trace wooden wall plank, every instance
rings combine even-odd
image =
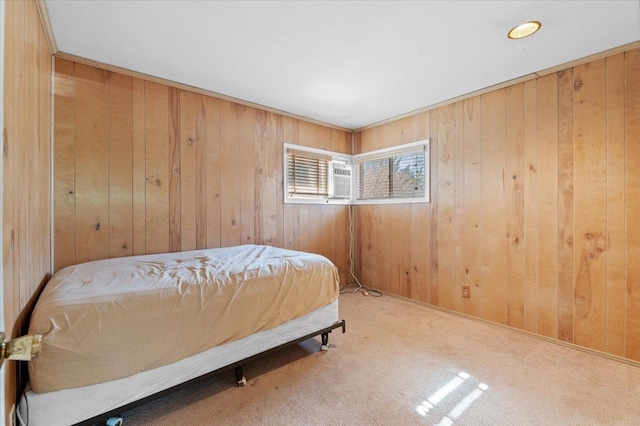
[[[524,327],[524,306],[523,298],[525,263],[524,258],[524,176],[525,172],[524,161],[524,84],[520,84],[506,88],[506,131],[505,160],[506,167],[505,174],[505,202],[507,225],[506,281],[507,285],[507,324],[520,329]]]
[[[54,271],[75,263],[75,133],[75,96],[74,63],[61,59],[56,59],[56,71],[54,75],[54,113],[57,118],[54,129],[54,136],[56,143],[53,166],[55,171],[54,190],[54,239],[56,243],[56,249],[54,261]]]
[[[360,256],[358,256],[361,260],[361,264],[359,276],[362,285],[379,288],[377,266],[377,240],[373,232],[376,227],[376,218],[375,211],[372,206],[359,206],[357,210],[359,214],[359,228],[361,229],[359,239],[361,246]]]
[[[626,252],[626,311],[627,315],[626,328],[626,356],[635,360],[640,360],[640,261],[640,224],[637,219],[640,208],[640,147],[638,143],[640,139],[640,48],[625,53],[625,137],[626,165],[625,184],[626,188],[625,209],[627,231]]]
[[[411,276],[411,285],[410,298],[429,304],[431,295],[429,282],[430,278],[430,274],[429,270],[430,264],[430,248],[428,232],[429,228],[427,225],[430,221],[429,208],[427,205],[414,205],[411,209],[411,227],[412,231],[410,240],[412,265]],[[375,257],[375,252],[369,255]],[[360,238],[365,238],[364,235]]]
[[[277,123],[273,114],[260,111],[256,117],[256,131],[255,179],[250,188],[255,186],[256,198],[256,205],[260,207],[255,211],[255,222],[256,236],[262,244],[274,244],[277,240],[277,206],[278,186],[276,170],[280,169],[279,164],[283,161],[283,157],[279,156],[282,150],[273,150],[274,145],[283,145],[276,141]]]
[[[428,204],[429,232],[428,236],[429,240],[429,283],[431,304],[439,305],[439,295],[440,287],[438,275],[438,248],[437,244],[438,238],[438,230],[437,226],[438,216],[438,212],[437,208],[439,200],[439,195],[437,189],[437,185],[439,149],[439,137],[438,133],[439,111],[437,110],[429,111],[430,133],[432,136],[430,143],[430,203]]]
[[[607,237],[606,220],[607,216],[606,191],[607,148],[606,143],[606,94],[605,59],[574,68],[575,195],[575,210],[580,213],[575,220],[576,235],[574,248],[575,312],[574,329],[575,343],[599,350],[605,350],[606,293]]]
[[[19,123],[26,121],[24,106],[26,105],[24,93],[24,89],[33,89],[34,81],[24,81],[24,76],[21,72],[24,62],[24,50],[27,48],[23,30],[28,22],[28,12],[23,4],[16,2],[10,2],[5,5],[5,52],[3,126],[3,166],[2,170],[3,180],[2,202],[3,222],[3,312],[7,336],[19,336],[21,325],[19,319],[21,306],[19,297],[22,285],[20,267],[20,241],[18,231],[20,217],[16,214],[18,193],[25,189],[17,162],[22,145],[18,141],[25,139],[24,144],[31,142],[26,137]],[[19,384],[18,375],[19,370],[14,363],[8,363],[5,372],[5,424],[9,424],[8,415],[11,407],[17,400],[17,392]]]
[[[34,45],[32,30],[28,25],[27,17],[29,5],[25,5],[26,10],[23,30],[25,34],[24,39],[25,46],[18,60],[20,65],[19,83],[33,82],[34,86],[31,90],[19,90],[16,108],[18,112],[14,124],[20,137],[16,142],[28,141],[23,147],[13,146],[20,153],[14,157],[14,166],[17,171],[31,169],[28,164],[28,159],[32,158],[34,135],[37,131],[37,126],[32,126],[27,117],[36,117],[33,113],[35,108],[33,93],[38,90],[34,79],[33,70],[35,65],[33,56],[34,51],[25,47],[27,46]],[[16,182],[19,186],[19,190],[15,192],[14,224],[15,237],[14,244],[17,254],[14,259],[14,263],[17,273],[18,291],[13,295],[17,306],[24,306],[23,290],[30,286],[31,279],[26,256],[23,255],[30,243],[27,233],[27,225],[34,222],[29,213],[27,200],[28,194],[20,191],[24,188],[34,188],[33,175],[27,174],[19,177],[23,182]]]
[[[33,81],[28,85],[19,80],[19,76],[21,64],[17,61],[24,48],[21,29],[26,18],[26,14],[23,5],[17,5],[15,1],[5,5],[5,40],[4,49],[5,61],[3,95],[2,163],[2,176],[3,182],[2,201],[3,279],[3,313],[7,335],[18,336],[15,329],[21,327],[17,322],[20,310],[19,297],[21,283],[19,279],[19,266],[15,266],[19,255],[16,250],[15,188],[20,184],[20,177],[15,166],[15,159],[19,152],[19,146],[17,142],[21,136],[17,127],[20,113],[18,106],[21,100],[20,87],[33,87]],[[9,413],[11,406],[17,401],[17,375],[15,363],[7,363],[4,382],[5,413]],[[4,418],[5,424],[9,423],[8,414]]]
[[[76,263],[109,257],[109,194],[108,190],[109,170],[108,117],[108,93],[107,84],[108,72],[92,67],[76,64],[75,71],[76,120],[75,125],[76,161]]]
[[[295,221],[294,212],[294,205],[286,204],[283,210],[283,223],[285,224],[283,232],[283,247],[289,249],[294,249],[294,219]]]
[[[525,142],[524,163],[525,167],[524,188],[525,210],[524,214],[525,268],[525,278],[523,291],[524,309],[524,329],[533,332],[538,332],[538,242],[539,211],[538,175],[537,170],[539,166],[538,153],[538,133],[537,88],[537,81],[533,80],[524,83],[524,108]]]
[[[385,291],[390,291],[392,287],[388,279],[389,275],[389,269],[393,267],[393,259],[389,256],[390,251],[389,242],[390,235],[389,231],[391,223],[389,219],[389,205],[381,205],[379,206],[374,206],[374,219],[377,226],[373,228],[372,232],[375,239],[375,244],[378,248],[381,243],[382,247],[378,249],[379,253],[377,257],[379,262],[377,266],[377,276],[374,277],[375,281],[374,286]]]
[[[625,356],[625,325],[626,311],[625,254],[626,233],[625,212],[625,146],[624,141],[625,125],[624,114],[625,92],[624,67],[624,54],[619,54],[606,59],[606,121],[607,131],[606,156],[607,160],[606,171],[607,240],[606,279],[606,352],[621,356]]]
[[[168,93],[169,114],[168,120],[169,168],[169,251],[173,252],[182,250],[181,222],[182,206],[181,179],[182,181],[181,158],[180,123],[180,90],[169,86]],[[195,234],[192,238],[188,238],[188,243],[195,239]]]
[[[499,90],[482,96],[482,154],[481,158],[482,194],[481,207],[482,268],[481,314],[483,318],[503,324],[507,324],[507,238],[507,216],[505,186],[505,163],[506,129],[505,90]]]
[[[221,197],[221,247],[241,244],[241,201],[238,196],[241,192],[240,184],[242,169],[240,146],[240,131],[238,121],[245,107],[228,102],[220,102],[221,126]]]
[[[146,222],[145,226],[146,232],[146,249],[148,254],[170,252],[169,235],[169,188],[170,184],[169,171],[169,93],[168,87],[147,81],[145,85],[145,104],[146,118],[145,122],[146,158],[146,210]]]
[[[539,211],[538,236],[538,332],[549,337],[557,337],[558,291],[558,164],[557,77],[554,73],[538,79],[537,91],[538,111],[538,200]]]
[[[52,260],[51,252],[52,248],[51,221],[53,208],[51,196],[51,181],[52,165],[51,144],[52,124],[51,120],[52,112],[52,91],[53,59],[48,44],[39,25],[34,25],[32,30],[35,34],[37,62],[38,89],[36,98],[38,107],[38,117],[37,121],[38,133],[37,137],[39,141],[47,141],[36,145],[37,159],[35,163],[37,169],[38,181],[33,211],[36,231],[32,235],[32,247],[40,253],[45,254],[32,259],[28,262],[35,262],[30,267],[32,274],[32,282],[30,290],[26,293],[26,299],[31,303],[35,303],[33,295],[38,293],[41,287],[49,277],[51,272]],[[42,220],[45,216],[49,221]]]
[[[454,300],[458,299],[460,292],[454,281],[455,255],[454,224],[454,209],[455,197],[454,178],[455,146],[454,110],[453,104],[441,109],[438,118],[438,161],[437,188],[438,195],[437,214],[437,235],[436,239],[437,249],[437,259],[439,283],[439,306],[450,309],[454,308]]]
[[[204,105],[204,114],[206,139],[204,143],[205,147],[206,167],[205,165],[206,173],[206,246],[208,248],[216,248],[221,246],[221,142],[220,101],[216,99],[208,97],[203,97]]]
[[[412,205],[408,204],[399,205],[401,211],[400,216],[400,240],[402,245],[400,253],[400,295],[404,297],[410,297],[412,285],[411,282],[411,271],[413,262],[412,258],[411,241],[412,229],[411,225]]]
[[[195,167],[196,183],[196,249],[203,249],[207,248],[207,171],[206,167],[207,161],[207,150],[206,146],[207,136],[207,131],[203,96],[198,95],[196,109],[196,163]]]
[[[274,115],[276,122],[275,140],[273,146],[274,152],[272,155],[274,168],[275,190],[275,196],[273,208],[275,209],[275,233],[276,245],[283,246],[284,242],[285,223],[284,220],[284,168],[280,166],[284,153],[283,149],[284,137],[284,116]],[[340,132],[344,135],[346,132]]]
[[[335,220],[335,216],[336,210],[335,206],[329,205],[322,205],[320,209],[321,211],[321,217],[320,228],[315,231],[320,234],[322,228],[325,232],[326,238],[320,240],[322,243],[318,251],[321,254],[329,259],[334,259],[335,257],[336,230],[333,225]]]
[[[196,163],[195,167],[196,181],[196,203],[195,207],[196,213],[196,249],[202,249],[207,248],[207,177],[207,154],[206,143],[207,139],[206,134],[207,127],[206,124],[204,96],[198,96],[197,100],[196,123],[195,131],[196,139]]]
[[[146,125],[145,82],[140,79],[134,78],[132,82],[132,189],[133,216],[132,221],[133,231],[132,242],[134,255],[146,254],[146,138]]]
[[[387,241],[386,246],[385,255],[388,260],[388,266],[386,269],[386,280],[387,285],[386,290],[396,294],[402,295],[401,285],[403,273],[402,270],[402,256],[403,252],[402,241],[402,206],[397,204],[394,204],[386,206],[382,206],[383,217],[387,224],[383,229],[387,232],[384,232],[383,237]]]
[[[109,152],[109,180],[108,184],[109,198],[108,206],[109,212],[109,257],[129,256],[133,254],[133,124],[132,78],[114,73],[108,73],[108,100]]]
[[[481,141],[482,106],[480,96],[463,101],[464,107],[464,191],[465,205],[464,220],[465,260],[465,285],[470,287],[471,298],[463,300],[463,312],[470,315],[479,315],[481,308],[480,302],[482,293],[481,285],[482,277],[482,243],[480,216],[482,205],[481,156],[482,149]]]
[[[294,229],[296,233],[297,250],[306,251],[308,252],[311,251],[310,240],[310,233],[306,231],[310,229],[309,212],[309,205],[297,205],[297,217],[298,215],[296,226]]]
[[[464,195],[465,173],[465,150],[464,146],[465,142],[464,127],[464,106],[463,102],[454,103],[454,179],[453,183],[454,199],[454,235],[453,233],[455,254],[453,279],[454,287],[454,305],[453,309],[459,312],[463,312],[463,301],[460,291],[460,287],[465,283],[465,254],[464,223],[465,201]]]
[[[574,146],[573,121],[573,69],[568,69],[558,73],[558,208],[558,314],[558,339],[573,343],[573,312],[574,304],[573,271],[574,219],[574,207],[573,203],[574,193],[574,162],[573,158]]]
[[[351,241],[349,229],[349,215],[350,207],[346,206],[335,206],[337,213],[335,216],[334,225],[334,233],[336,234],[335,249],[335,262],[339,272],[341,285],[345,284],[353,280],[350,274],[351,266],[349,258],[350,247]]]
[[[240,162],[241,172],[239,176],[240,180],[240,236],[242,244],[251,244],[255,242],[259,243],[261,239],[255,240],[255,217],[259,210],[264,210],[264,194],[260,191],[255,189],[256,157],[256,144],[255,137],[256,113],[254,109],[250,108],[242,108],[238,118],[239,132]],[[256,198],[259,192],[259,196],[256,200]]]
[[[180,249],[184,251],[196,249],[197,177],[197,146],[204,141],[199,140],[197,132],[197,118],[200,100],[200,96],[192,92],[181,90],[179,94],[179,143],[176,147],[179,152],[179,207]]]

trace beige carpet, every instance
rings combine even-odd
[[[319,352],[319,340],[310,340],[248,365],[244,370],[249,384],[243,388],[236,388],[232,371],[122,414],[125,426],[144,425],[400,425],[408,424],[455,425],[640,425],[640,368],[596,356],[490,325],[444,313],[387,296],[376,298],[355,294],[340,296],[340,316],[347,320],[347,333],[343,335],[337,330],[330,335],[331,351]]]

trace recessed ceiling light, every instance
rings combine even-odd
[[[538,31],[541,27],[541,23],[538,21],[530,21],[519,25],[515,27],[508,32],[508,38],[513,39],[521,39],[531,35]]]

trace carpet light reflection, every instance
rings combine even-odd
[[[437,390],[429,397],[418,406],[416,408],[416,412],[424,417],[437,406],[454,391],[464,384],[466,386],[472,385],[469,380],[471,377],[467,372],[460,372],[459,374]],[[463,398],[441,419],[437,426],[451,426],[489,387],[486,383],[479,383]]]

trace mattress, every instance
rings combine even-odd
[[[103,260],[71,266],[57,272],[44,289],[35,307],[31,318],[29,332],[43,334],[40,356],[29,364],[30,382],[34,391],[40,393],[83,387],[127,377],[173,363],[215,347],[275,327],[337,300],[339,289],[337,270],[333,264],[322,256],[266,246],[245,245],[236,247]]]
[[[45,393],[35,393],[28,387],[20,402],[18,409],[22,426],[65,426],[79,422],[143,398],[236,362],[333,325],[338,321],[338,299],[330,304],[316,309],[310,313],[275,327],[229,343],[218,346],[201,353],[159,368],[139,373],[130,377],[74,389],[68,389]]]

